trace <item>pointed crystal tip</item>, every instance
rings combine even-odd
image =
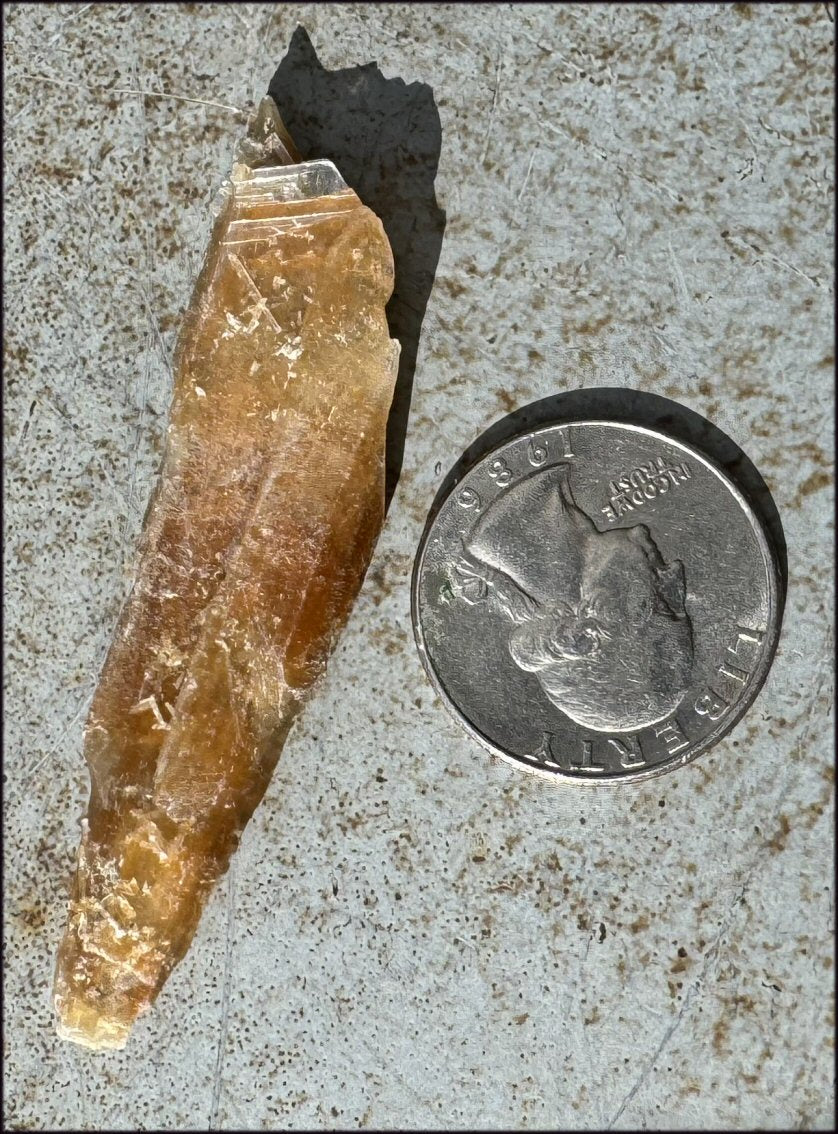
[[[282,120],[275,102],[271,96],[265,96],[261,100],[248,125],[248,132],[239,144],[236,161],[253,169],[268,166],[298,164],[302,159],[289,133]]]

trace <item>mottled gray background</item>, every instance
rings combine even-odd
[[[9,1128],[128,1129],[319,1127],[827,1128],[832,1114],[831,666],[832,414],[832,6],[827,4],[638,6],[40,4],[5,7],[6,881],[5,1121]],[[402,477],[362,595],[328,674],[289,741],[278,771],[189,953],[123,1053],[96,1055],[55,1040],[48,992],[87,785],[80,749],[83,719],[122,597],[164,432],[174,336],[208,237],[208,208],[248,108],[264,89],[300,21],[330,69],[377,60],[384,74],[432,85],[444,130],[437,194],[449,220],[420,346]],[[786,528],[791,579],[782,645],[761,698],[724,744],[694,765],[638,789],[580,793],[532,780],[492,760],[453,724],[427,684],[410,636],[409,569],[427,510],[444,474],[465,445],[508,410],[569,387],[623,384],[668,395],[711,418],[743,447],[768,480]]]

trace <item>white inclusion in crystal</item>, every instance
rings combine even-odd
[[[275,352],[277,356],[283,356],[292,362],[298,360],[302,353],[301,339],[298,335],[294,339],[280,345]]]

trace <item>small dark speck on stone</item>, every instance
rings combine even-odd
[[[600,923],[599,927],[598,936],[598,942],[601,943],[605,940],[606,934],[606,928],[604,923]]]

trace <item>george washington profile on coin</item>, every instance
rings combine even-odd
[[[597,731],[630,732],[663,720],[675,710],[689,688],[693,659],[693,634],[685,602],[685,574],[681,561],[666,562],[645,524],[600,531],[575,501],[570,480],[571,465],[564,463],[531,473],[497,497],[463,542],[462,555],[452,571],[452,590],[465,601],[500,613],[510,621],[509,654],[522,670],[533,673],[550,702],[577,724]]]

